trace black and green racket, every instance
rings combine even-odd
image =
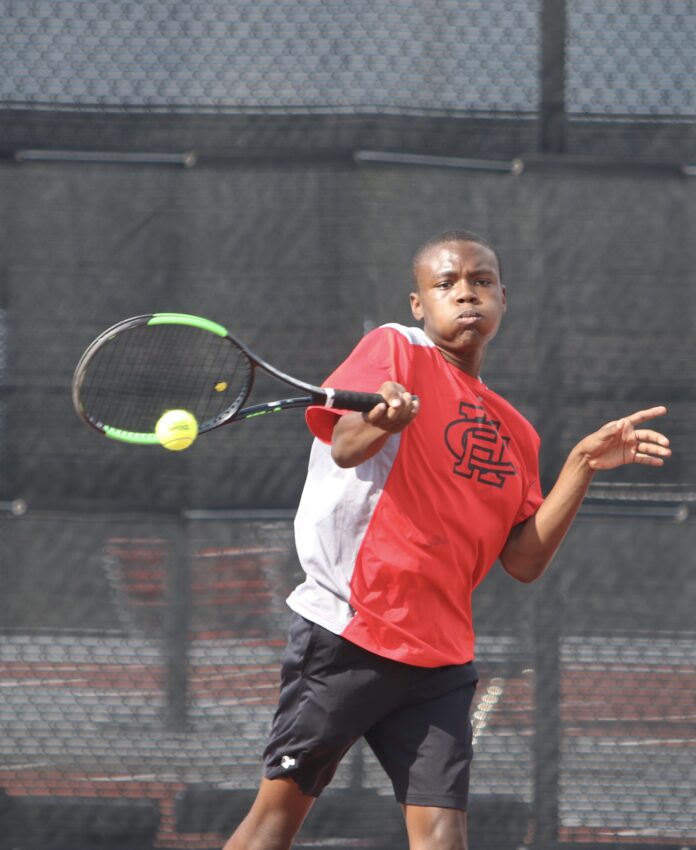
[[[72,383],[72,397],[76,412],[88,425],[110,438],[127,443],[146,445],[160,443],[154,426],[169,409],[189,411],[197,421],[200,434],[229,423],[287,409],[315,405],[366,412],[385,399],[380,395],[318,387],[296,379],[275,368],[253,353],[220,324],[197,316],[175,313],[154,313],[124,320],[100,334],[85,351],[76,368]],[[286,398],[243,407],[251,392],[257,367],[303,393],[300,397]]]

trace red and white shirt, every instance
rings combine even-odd
[[[543,500],[538,473],[539,436],[529,422],[507,402],[476,379],[449,364],[421,329],[392,324],[379,327],[361,340],[347,360],[328,378],[324,385],[373,393],[387,380],[396,381],[421,398],[419,415],[403,432],[391,436],[379,453],[353,469],[341,469],[331,459],[330,444],[333,427],[341,412],[315,406],[307,411],[307,422],[315,437],[310,456],[307,478],[295,520],[296,546],[306,578],[287,599],[290,607],[304,617],[378,655],[426,668],[468,662],[474,658],[474,635],[471,607],[472,592],[495,562],[513,526],[532,516]]]

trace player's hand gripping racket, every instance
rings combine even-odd
[[[317,405],[366,412],[385,399],[381,395],[317,387],[291,377],[262,360],[219,324],[196,316],[174,313],[156,313],[127,319],[106,330],[89,345],[77,365],[72,383],[72,397],[76,412],[88,425],[112,439],[135,444],[158,444],[155,425],[166,410],[187,410],[195,416],[200,434],[228,423],[286,409]],[[243,407],[252,389],[256,367],[305,394],[300,396]]]

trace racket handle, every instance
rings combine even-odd
[[[364,412],[368,412],[376,405],[386,401],[382,395],[373,393],[362,393],[350,391],[338,390],[333,390],[333,396],[330,395],[327,401],[327,406],[334,408]]]

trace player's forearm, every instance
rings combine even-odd
[[[331,450],[333,461],[342,468],[352,468],[374,456],[384,445],[389,437],[390,433],[366,421],[361,413],[345,413],[338,421],[334,427]]]
[[[579,444],[570,453],[555,484],[535,514],[523,523],[513,529],[499,558],[507,572],[520,581],[529,583],[540,577],[549,565],[571,525],[595,473],[590,467],[587,456]]]

